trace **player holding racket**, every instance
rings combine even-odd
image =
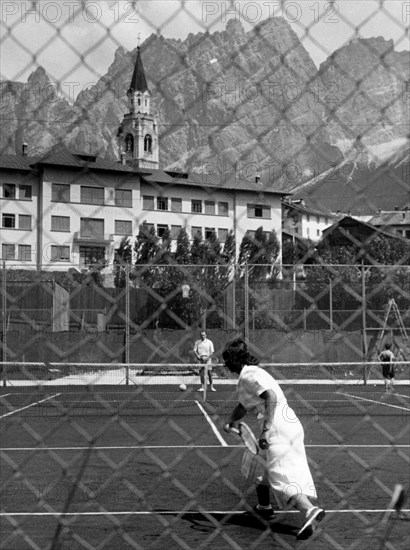
[[[307,539],[313,534],[318,522],[322,520],[325,514],[324,510],[312,504],[310,498],[318,498],[307,460],[304,444],[304,430],[299,420],[288,404],[285,396],[279,385],[271,375],[256,365],[260,362],[249,353],[246,343],[239,338],[226,345],[223,355],[225,365],[230,371],[239,375],[237,390],[238,403],[232,412],[225,429],[229,429],[248,413],[264,417],[259,440],[259,447],[266,452],[266,466],[270,486],[280,508],[296,508],[303,516],[303,525],[296,536],[300,540]]]
[[[205,370],[207,370],[210,387],[210,391],[216,391],[213,385],[212,366],[212,356],[214,353],[214,346],[212,341],[208,339],[205,331],[201,331],[200,335],[200,339],[195,342],[193,351],[200,364],[202,365],[199,370],[200,379],[201,383],[201,388],[197,391],[204,391],[205,387]]]

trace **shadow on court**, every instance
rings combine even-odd
[[[280,522],[274,518],[268,521],[258,517],[253,513],[249,512],[231,514],[227,512],[209,512],[205,513],[199,512],[187,512],[179,516],[181,519],[191,523],[192,528],[198,531],[207,532],[213,530],[217,524],[230,526],[238,526],[242,528],[254,529],[260,531],[268,530],[273,533],[296,536],[299,529],[294,526]],[[164,510],[155,510],[159,514],[164,513],[168,515],[173,515],[172,512]],[[175,517],[179,514],[175,512]]]

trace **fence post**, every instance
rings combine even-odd
[[[2,265],[3,269],[2,292],[2,346],[2,361],[5,362],[7,361],[7,311],[6,288],[6,263],[4,260]],[[3,386],[7,385],[6,365],[3,365],[3,372],[2,376],[3,380]]]
[[[365,278],[366,272],[364,266],[364,260],[362,257],[361,264],[361,284],[362,290],[361,294],[362,302],[362,325],[363,343],[362,341],[363,347],[363,362],[367,361],[367,346],[366,323],[366,297]],[[368,384],[367,383],[367,378],[366,365],[364,365],[363,373],[363,377],[364,385]]]
[[[249,277],[248,264],[246,264],[245,267],[245,302],[244,307],[245,305],[244,320],[244,338],[246,343],[248,344],[249,342]]]
[[[130,277],[130,269],[128,265],[125,268],[125,288],[126,292],[125,313],[125,353],[126,375],[126,385],[129,385],[129,373],[130,351]]]
[[[329,279],[329,328],[332,332],[333,328],[333,294],[332,279]]]

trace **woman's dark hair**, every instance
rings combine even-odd
[[[237,364],[241,366],[246,365],[259,365],[259,360],[255,357],[249,353],[247,345],[242,339],[239,338],[227,343],[224,350],[222,354],[224,361]]]

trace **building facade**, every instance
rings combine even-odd
[[[282,221],[281,202],[285,193],[265,189],[258,177],[251,182],[234,178],[230,181],[217,181],[207,174],[179,173],[159,169],[158,126],[155,116],[151,114],[150,96],[138,47],[137,59],[128,95],[130,111],[125,114],[118,133],[119,158],[117,162],[91,155],[73,152],[62,146],[57,146],[41,157],[28,157],[26,145],[20,155],[4,155],[0,157],[1,259],[11,266],[49,270],[82,269],[94,264],[104,265],[106,273],[111,272],[116,250],[124,237],[135,238],[143,221],[152,226],[159,238],[168,227],[174,242],[183,227],[191,240],[198,233],[207,239],[213,232],[223,244],[229,232],[233,232],[238,252],[241,241],[247,232],[252,234],[260,227],[269,234],[274,229],[281,242]]]

